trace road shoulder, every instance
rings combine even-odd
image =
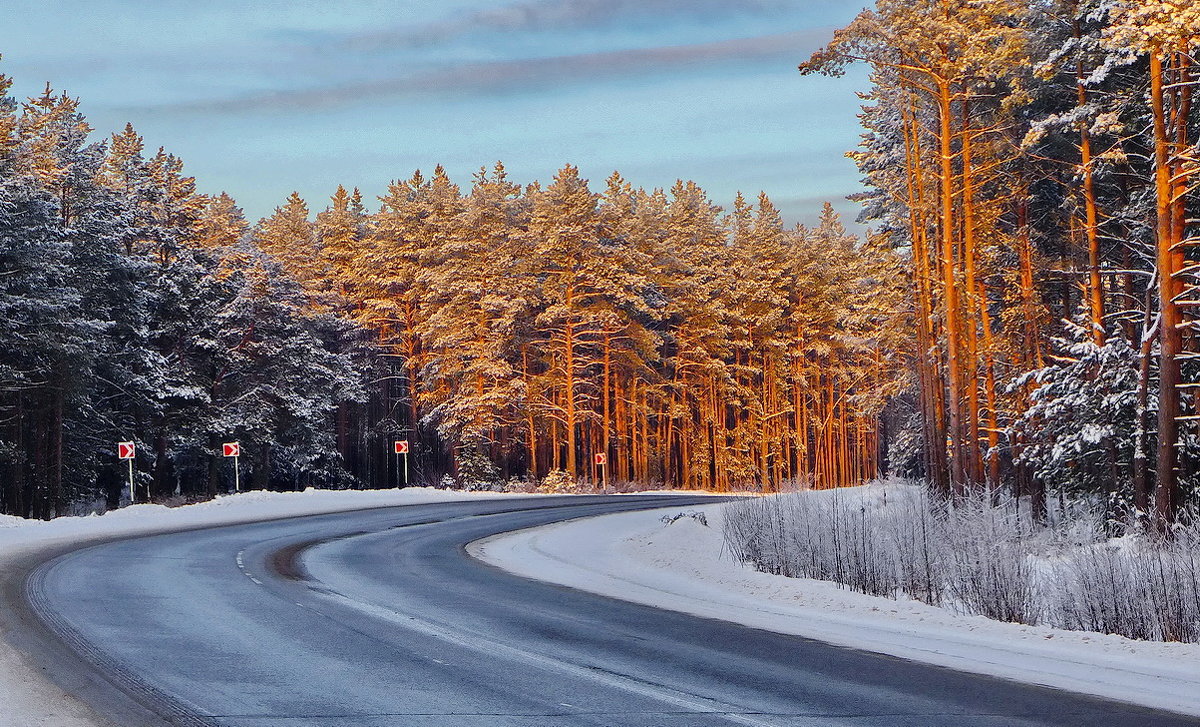
[[[100,716],[89,706],[49,677],[58,656],[53,653],[55,645],[46,640],[49,635],[40,625],[24,603],[23,586],[29,563],[37,559],[34,551],[15,552],[11,550],[0,556],[0,639],[0,703],[5,707],[0,712],[0,727],[121,727]],[[31,652],[41,654],[41,659],[32,658]]]
[[[722,548],[720,504],[599,516],[496,536],[469,545],[468,552],[486,562],[519,575],[629,601],[913,660],[1193,715],[1200,715],[1200,644],[1170,644],[1133,641],[1124,637],[995,622],[979,616],[964,616],[913,601],[896,601],[849,592],[832,583],[762,574],[735,562]],[[709,525],[687,516],[667,525],[661,518],[681,512],[702,512]]]

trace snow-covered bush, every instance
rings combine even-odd
[[[458,448],[456,459],[457,471],[456,482],[460,488],[470,491],[502,491],[504,487],[504,478],[498,467],[483,450],[482,446],[476,443],[465,443]]]
[[[1192,518],[1168,539],[1132,536],[1106,541],[1103,501],[1098,498],[1065,500],[1046,525],[1035,524],[1028,509],[1007,496],[979,491],[950,501],[928,495],[926,488],[894,482],[844,490],[803,492],[737,501],[726,506],[724,521],[725,546],[738,559],[768,573],[833,581],[868,595],[909,598],[999,620],[1119,634],[1136,639],[1200,641],[1200,519]]]
[[[1034,594],[1036,588],[1032,557],[1034,543],[1010,499],[1003,497],[994,500],[984,492],[953,503],[939,503],[939,545],[944,565],[945,587],[953,600],[962,610],[998,620],[1033,624],[1039,620]]]
[[[1012,449],[1015,462],[1030,467],[1033,475],[1051,491],[1071,496],[1101,496],[1107,519],[1104,523],[1112,534],[1121,534],[1133,508],[1134,460],[1140,439],[1143,453],[1155,451],[1154,410],[1158,385],[1156,373],[1145,380],[1148,410],[1138,411],[1140,352],[1123,336],[1109,336],[1101,346],[1093,341],[1087,325],[1067,324],[1066,336],[1055,339],[1056,355],[1049,366],[1017,376],[1009,385],[1010,392],[1029,397],[1029,405],[1008,430],[1008,441],[1022,443]],[[1193,427],[1183,427],[1176,442],[1182,462],[1200,462],[1200,433]],[[1196,505],[1200,492],[1200,470],[1192,466],[1181,467],[1182,490]],[[1183,381],[1196,381],[1200,376],[1200,360],[1185,360]],[[1194,389],[1180,391],[1186,410],[1198,406]]]
[[[887,530],[886,537],[895,553],[894,561],[899,591],[914,599],[933,605],[941,605],[946,586],[941,555],[941,524],[926,497],[909,494],[910,496],[892,497],[893,517],[897,522]]]
[[[574,476],[567,472],[562,470],[552,470],[544,477],[537,489],[537,492],[551,494],[572,494],[580,491],[580,483]]]
[[[523,476],[509,477],[503,484],[503,491],[511,493],[533,493],[537,492],[538,484],[537,480],[531,477],[522,475]]]
[[[1169,541],[1129,537],[1093,544],[1052,564],[1053,579],[1063,587],[1049,593],[1057,619],[1066,628],[1121,634],[1131,638],[1171,641],[1200,641],[1200,524],[1193,520],[1190,525],[1180,528]]]
[[[1068,323],[1068,336],[1055,341],[1059,355],[1050,366],[1019,376],[1010,388],[1029,391],[1030,405],[1012,428],[1012,437],[1025,443],[1016,452],[1017,462],[1031,466],[1034,474],[1052,490],[1095,493],[1118,489],[1119,483],[1132,483],[1132,474],[1125,467],[1132,461],[1137,419],[1138,354],[1124,337],[1110,337],[1104,345],[1095,345],[1086,327]]]
[[[830,580],[845,584],[856,590],[874,595],[894,595],[900,585],[893,552],[878,536],[890,530],[886,521],[892,513],[880,514],[884,501],[875,501],[858,491],[833,490],[821,492],[807,492],[738,501],[728,506],[725,521],[725,538],[727,546],[735,556],[765,572],[788,576]]]
[[[896,413],[889,422],[889,436],[887,442],[887,455],[890,471],[897,476],[914,478],[923,476],[925,466],[924,455],[925,451],[924,430],[922,415],[918,407],[906,400],[897,400],[893,405],[896,409],[902,403],[908,406],[907,410]]]

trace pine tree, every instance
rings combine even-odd
[[[580,474],[580,426],[591,417],[589,403],[595,395],[592,377],[597,355],[596,338],[600,325],[600,308],[604,294],[601,281],[593,272],[599,265],[601,230],[597,195],[590,191],[575,167],[566,166],[556,174],[553,183],[533,196],[527,231],[527,252],[533,263],[530,273],[537,281],[540,295],[537,316],[538,349],[544,359],[545,375],[551,386],[551,395],[534,405],[555,422],[552,430],[556,445],[553,449],[554,464],[574,477]],[[563,446],[556,446],[560,435]]]
[[[348,304],[354,297],[354,267],[356,257],[365,252],[365,240],[367,233],[367,216],[360,191],[356,188],[349,194],[344,187],[339,185],[328,208],[317,215],[315,223],[316,246],[320,249],[329,276],[335,283],[335,290]]]
[[[281,263],[285,272],[302,285],[314,298],[319,295],[328,276],[324,258],[321,253],[307,204],[297,193],[293,192],[282,207],[277,207],[272,215],[260,221],[254,230],[253,239],[258,248]]]
[[[206,249],[223,248],[231,248],[246,240],[250,228],[243,211],[229,194],[223,192],[217,195],[204,197],[193,239],[196,245]]]
[[[1188,262],[1195,257],[1194,241],[1189,235],[1188,200],[1195,190],[1192,144],[1192,99],[1198,70],[1193,53],[1200,44],[1200,11],[1191,3],[1180,0],[1148,0],[1134,4],[1119,3],[1113,7],[1109,43],[1145,54],[1149,59],[1150,108],[1153,125],[1152,142],[1156,222],[1155,226],[1159,321],[1159,376],[1155,513],[1161,526],[1175,521],[1183,499],[1180,477],[1180,423],[1185,417],[1183,366],[1185,358],[1185,338],[1196,325],[1183,300],[1192,299],[1200,284]]]
[[[518,379],[514,368],[517,319],[529,306],[512,233],[520,227],[519,186],[508,181],[503,165],[498,164],[490,174],[486,169],[476,174],[472,192],[443,219],[438,236],[422,270],[423,306],[429,311],[420,328],[429,373],[427,380],[432,415],[443,438],[477,449],[493,443],[501,427],[514,421],[519,393],[514,387]]]
[[[667,345],[663,363],[670,377],[688,390],[688,398],[694,405],[701,433],[693,449],[692,470],[699,484],[727,491],[733,484],[742,484],[751,475],[740,459],[729,438],[726,425],[735,406],[731,361],[733,328],[732,302],[725,292],[731,290],[739,273],[719,219],[720,210],[695,183],[678,181],[671,191],[672,198],[666,209],[666,230],[661,246],[663,260],[658,279],[664,301]],[[654,379],[647,375],[646,385]]]

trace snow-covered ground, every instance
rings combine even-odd
[[[910,600],[897,601],[854,593],[828,582],[768,575],[739,564],[723,550],[721,511],[723,504],[682,509],[704,513],[708,527],[687,516],[667,525],[660,518],[680,512],[680,508],[623,513],[567,522],[490,538],[470,545],[471,554],[515,573],[621,599],[939,665],[1191,714],[1200,716],[1200,644],[1141,642],[1118,636],[998,622],[979,616],[965,616]]]
[[[134,535],[139,533],[238,523],[368,508],[494,497],[512,497],[529,496],[490,492],[472,492],[413,487],[393,490],[325,490],[311,489],[301,492],[280,492],[254,491],[218,497],[212,500],[179,507],[146,504],[132,505],[100,515],[58,518],[50,521],[32,520],[0,514],[0,552],[14,545],[53,538],[87,538],[110,535]]]
[[[99,538],[129,536],[368,508],[486,498],[519,496],[488,492],[474,493],[423,488],[408,488],[401,490],[369,491],[310,490],[296,493],[248,492],[177,508],[146,504],[127,507],[98,516],[66,517],[46,522],[0,515],[0,569],[5,569],[9,563],[36,551]],[[55,685],[18,650],[9,644],[0,621],[0,727],[114,727],[94,715],[88,707]]]

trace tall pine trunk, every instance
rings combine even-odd
[[[1154,134],[1154,158],[1157,219],[1156,261],[1158,268],[1160,327],[1158,434],[1155,503],[1156,520],[1161,528],[1174,521],[1178,505],[1179,471],[1179,418],[1182,414],[1180,397],[1182,340],[1182,318],[1178,300],[1181,289],[1178,276],[1183,264],[1183,254],[1175,234],[1171,153],[1171,141],[1168,128],[1168,110],[1164,92],[1165,74],[1162,51],[1151,53],[1151,99]]]

